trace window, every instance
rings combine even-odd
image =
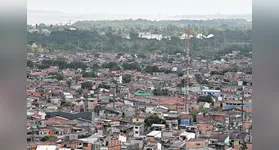
[[[135,129],[138,129],[140,127],[135,127]]]
[[[196,146],[201,146],[201,144],[200,143],[196,143]]]
[[[138,134],[138,131],[136,131],[135,134]]]

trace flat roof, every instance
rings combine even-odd
[[[204,92],[221,92],[221,90],[201,90]]]
[[[157,137],[161,138],[161,131],[153,131],[148,134],[146,135],[149,136]]]
[[[164,127],[166,125],[164,124],[152,124],[151,128],[152,127]]]

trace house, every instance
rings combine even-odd
[[[180,114],[181,126],[185,126],[190,125],[192,121],[190,120],[192,120],[192,116],[189,114]]]
[[[188,140],[193,138],[194,139],[196,135],[195,133],[186,132],[182,132],[179,136],[179,139],[182,140]]]
[[[202,90],[200,94],[204,96],[211,95],[216,96],[214,97],[218,97],[221,91],[222,90]]]
[[[180,150],[185,148],[186,146],[186,141],[177,141],[175,142],[167,149],[172,150]]]
[[[230,136],[230,144],[232,147],[240,145],[245,141],[246,142],[250,141],[249,140],[249,135],[247,133],[243,132],[241,133],[232,133]]]
[[[150,133],[146,135],[146,140],[154,141],[156,139],[161,138],[161,131],[154,131],[150,132]]]
[[[151,130],[154,131],[161,131],[166,128],[166,125],[164,124],[152,124],[151,126]]]
[[[131,117],[132,117],[136,115],[135,109],[136,111],[136,109],[132,107],[127,107],[129,108],[124,108],[126,109],[122,112],[126,115],[124,116]]]
[[[206,123],[202,123],[204,124],[197,124],[200,134],[205,135],[211,135],[211,133],[213,130],[213,125]]]
[[[144,149],[142,150],[158,150],[158,146],[156,145],[150,145],[152,144],[144,146]]]
[[[239,145],[235,146],[232,148],[226,149],[229,150],[240,150],[242,146],[243,145]],[[246,150],[252,150],[252,144],[247,144],[247,148],[249,148]]]
[[[178,129],[178,122],[179,114],[173,113],[169,113],[167,114],[163,114],[163,116],[165,120],[168,125],[169,128],[172,129]]]
[[[201,149],[207,147],[207,143],[206,140],[202,139],[196,139],[195,138],[187,140],[185,145],[186,149],[199,149],[197,148]]]
[[[209,142],[208,147],[218,149],[227,149],[230,145],[230,136],[226,134],[216,134],[218,135],[213,135],[209,138]]]
[[[63,98],[67,101],[72,101],[74,98],[72,94],[70,93],[63,93]]]
[[[139,137],[144,134],[144,123],[136,123],[133,125],[134,137]]]

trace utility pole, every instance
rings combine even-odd
[[[101,55],[103,52],[103,42],[101,42]]]
[[[164,55],[165,53],[165,47],[166,43],[164,43]]]
[[[241,110],[241,114],[242,124],[244,122],[244,118],[243,113],[244,115],[243,106],[244,108],[243,104],[244,106],[243,100],[244,102],[244,89],[245,89],[243,85],[243,91],[241,96],[242,100],[240,101],[242,101]]]
[[[113,108],[115,111],[115,100],[116,88],[115,89],[113,96]]]

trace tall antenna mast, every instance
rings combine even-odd
[[[190,35],[191,33],[190,26],[189,24],[188,29],[185,30],[185,42],[186,58],[185,56],[186,60],[186,78],[184,80],[186,86],[185,97],[185,101],[184,99],[185,105],[185,111],[188,115],[189,111],[189,102],[188,104],[189,96],[189,74],[190,58],[190,54],[189,56],[190,50],[189,46],[190,44]]]

